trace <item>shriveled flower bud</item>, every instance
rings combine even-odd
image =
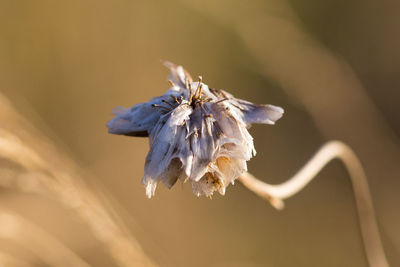
[[[216,191],[223,195],[227,186],[247,170],[247,162],[255,153],[253,139],[247,129],[254,123],[274,124],[283,114],[283,108],[271,105],[257,105],[247,101],[236,98],[225,91],[210,88],[202,82],[200,76],[198,82],[194,82],[190,76],[182,67],[166,61],[165,65],[172,71],[169,77],[172,86],[164,95],[151,99],[149,102],[138,104],[129,109],[119,108],[114,111],[116,117],[109,121],[107,125],[109,133],[123,135],[149,137],[150,150],[146,158],[144,174],[142,181],[146,188],[146,194],[150,199],[154,194],[159,180],[170,189],[179,178],[183,182],[190,181],[194,194],[210,196]]]

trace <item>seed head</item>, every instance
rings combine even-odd
[[[160,181],[170,188],[175,184],[178,179],[183,182],[190,181],[193,192],[198,196],[203,195],[211,197],[215,190],[224,195],[226,187],[247,170],[247,161],[256,154],[252,138],[248,131],[252,123],[274,124],[283,114],[283,108],[271,105],[259,105],[236,98],[225,91],[210,88],[202,82],[201,75],[198,82],[194,82],[188,72],[181,67],[169,62],[164,63],[170,70],[169,82],[172,87],[163,95],[152,99],[148,102],[138,104],[128,109],[118,108],[113,111],[116,117],[109,121],[107,125],[109,133],[132,136],[149,137],[150,150],[146,158],[144,173],[142,181],[146,188],[146,195],[150,198],[154,195],[156,187]]]

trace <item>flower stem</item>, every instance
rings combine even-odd
[[[279,185],[270,185],[259,180],[249,173],[242,174],[239,180],[249,189],[258,195],[268,200],[276,209],[283,209],[284,205],[283,200],[289,198],[302,190],[319,172],[324,167],[333,159],[340,159],[344,164],[348,170],[354,193],[364,246],[368,261],[371,267],[388,267],[389,265],[386,258],[381,241],[369,188],[364,170],[358,158],[351,148],[342,142],[338,141],[330,141],[320,148],[318,152],[289,180]]]

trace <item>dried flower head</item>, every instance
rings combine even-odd
[[[225,91],[209,88],[199,76],[199,82],[193,82],[192,77],[181,67],[166,61],[165,65],[172,71],[169,77],[171,88],[162,96],[153,98],[149,102],[138,104],[129,109],[119,108],[114,111],[116,117],[109,121],[107,125],[110,133],[115,134],[133,136],[149,137],[150,150],[146,158],[144,174],[142,181],[146,188],[146,194],[149,198],[153,196],[159,180],[170,189],[179,178],[183,182],[190,181],[194,194],[210,196],[216,191],[224,195],[226,187],[247,170],[247,162],[255,153],[253,139],[247,129],[254,123],[274,124],[283,114],[283,108],[271,105],[257,105],[247,101],[236,98]]]

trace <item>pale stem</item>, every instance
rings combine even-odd
[[[303,189],[319,172],[323,168],[333,159],[340,159],[347,168],[352,185],[355,197],[361,232],[368,261],[371,267],[389,267],[383,248],[378,228],[369,188],[365,173],[359,159],[349,146],[339,141],[330,141],[320,148],[318,152],[290,179],[282,184],[272,185],[262,182],[249,173],[244,173],[239,179],[246,187],[258,195],[270,201],[273,206],[278,209],[282,209],[284,206],[283,200],[291,197]]]

